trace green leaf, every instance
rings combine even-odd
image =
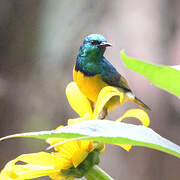
[[[141,125],[135,125],[117,122],[106,120],[88,120],[90,121],[86,121],[78,123],[63,127],[59,130],[46,131],[17,134],[5,137],[0,139],[0,141],[6,139],[14,137],[30,137],[43,139],[50,138],[80,138],[97,141],[100,142],[114,144],[130,144],[136,146],[142,146],[154,149],[165,152],[180,158],[180,146],[177,145],[166,139],[162,137],[151,129]],[[75,140],[77,139],[72,139]]]
[[[165,90],[179,97],[180,97],[180,73],[179,66],[169,67],[171,66],[156,65],[144,62],[127,56],[124,52],[125,51],[121,51],[121,56],[124,63],[128,68],[146,77],[150,82],[156,86]]]

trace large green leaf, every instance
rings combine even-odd
[[[51,138],[58,138],[56,137],[65,138],[78,138],[80,137],[84,139],[89,139],[101,142],[115,144],[130,144],[136,146],[142,146],[147,147],[165,152],[173,155],[177,157],[180,157],[180,146],[177,145],[166,139],[162,137],[151,129],[140,125],[135,125],[117,122],[106,120],[89,120],[91,121],[87,121],[79,123],[71,124],[73,125],[63,127],[59,130],[46,131],[36,132],[17,134],[5,137],[0,139],[0,141],[6,139],[14,137],[30,137],[42,139]]]
[[[127,56],[124,52],[125,51],[121,51],[121,56],[124,63],[128,68],[146,77],[150,82],[156,86],[165,90],[179,97],[180,97],[180,71],[178,66],[170,67],[171,66],[156,65],[144,62]]]

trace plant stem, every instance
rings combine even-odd
[[[104,171],[102,169],[96,165],[88,171],[85,176],[87,180],[113,180],[113,178],[111,177]]]

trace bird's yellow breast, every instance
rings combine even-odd
[[[100,91],[103,87],[107,86],[107,84],[101,79],[101,75],[100,74],[93,76],[87,76],[82,73],[83,72],[77,71],[76,71],[74,67],[73,72],[73,78],[81,92],[89,99],[94,102],[98,101],[97,100],[98,95]]]

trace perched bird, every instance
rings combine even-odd
[[[106,86],[110,86],[117,87],[119,90],[124,92],[127,100],[133,101],[141,107],[145,109],[150,110],[150,108],[146,105],[139,99],[133,94],[126,80],[113,66],[107,59],[103,56],[106,48],[111,46],[103,36],[99,34],[89,34],[84,40],[79,50],[76,62],[73,71],[73,78],[81,92],[93,103],[96,103],[98,95],[101,89]],[[106,113],[120,103],[119,97],[113,97],[106,105],[101,116],[102,120],[108,114]]]

